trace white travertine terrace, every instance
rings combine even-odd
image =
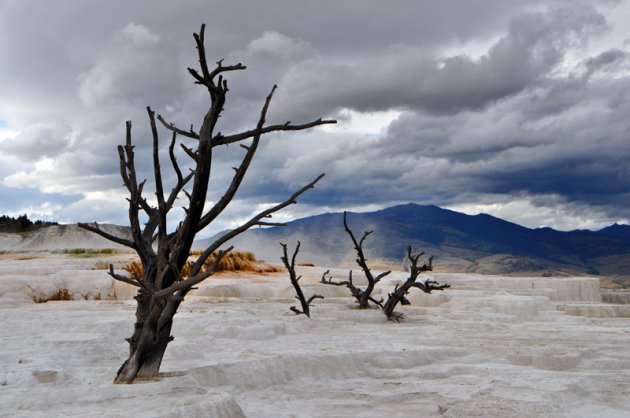
[[[430,294],[410,293],[411,306],[396,309],[406,315],[402,324],[389,323],[378,309],[356,310],[345,289],[318,284],[323,268],[300,266],[304,291],[325,294],[311,310],[312,319],[291,315],[288,308],[296,303],[286,274],[261,275],[228,273],[210,279],[188,299],[175,319],[174,341],[165,355],[162,380],[126,385],[112,385],[113,377],[127,350],[125,340],[133,326],[132,292],[109,278],[105,271],[92,268],[111,260],[118,267],[131,257],[121,253],[105,260],[50,253],[3,254],[0,276],[0,312],[4,321],[0,331],[0,400],[2,416],[175,416],[260,417],[383,416],[418,417],[538,417],[624,417],[630,415],[630,304],[603,303],[597,278],[514,278],[460,274],[432,274],[433,279],[451,284],[453,288]],[[75,300],[33,304],[33,297],[48,297],[61,288],[67,289]],[[377,297],[385,296],[406,274],[398,271],[379,284]],[[605,294],[606,302],[627,300],[623,293]],[[346,270],[332,270],[340,278]]]

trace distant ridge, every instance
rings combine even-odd
[[[434,206],[410,203],[367,213],[349,213],[348,221],[355,234],[360,235],[366,230],[375,230],[366,241],[365,250],[372,261],[386,265],[401,265],[407,245],[436,256],[435,264],[437,269],[453,271],[504,274],[566,275],[582,274],[630,276],[630,250],[630,225],[616,225],[597,231],[580,230],[564,232],[547,228],[531,229],[485,214],[472,216]],[[251,230],[232,240],[231,244],[240,249],[252,251],[268,261],[277,261],[280,253],[278,242],[302,241],[302,261],[331,266],[353,266],[354,255],[351,245],[343,229],[341,213],[327,213],[296,220],[283,227]]]
[[[98,235],[78,227],[75,223],[65,225],[54,225],[40,228],[36,230],[22,233],[0,233],[0,250],[7,251],[37,251],[84,248],[98,249],[109,248],[125,248]],[[130,228],[108,224],[100,224],[99,226],[106,231],[122,237],[130,237]]]
[[[607,235],[619,238],[630,242],[630,225],[621,225],[615,223],[615,224],[597,231],[598,233]]]
[[[630,283],[630,226],[615,224],[597,231],[581,230],[563,232],[548,228],[531,229],[485,214],[469,215],[431,205],[421,205],[410,203],[367,213],[349,213],[348,221],[355,234],[361,236],[366,229],[375,231],[366,241],[364,247],[370,263],[374,267],[402,268],[407,245],[412,245],[415,251],[423,251],[428,255],[434,255],[436,271],[552,276],[561,275],[599,275],[621,278]],[[287,226],[250,230],[229,242],[240,250],[253,251],[258,258],[270,262],[279,262],[280,252],[279,242],[294,244],[298,239],[302,244],[298,262],[313,263],[323,266],[356,268],[353,248],[343,229],[342,213],[326,213],[289,222]],[[21,234],[0,232],[0,251],[51,250],[70,248],[119,248],[116,244],[73,225],[56,225]],[[105,229],[119,236],[129,235],[129,228],[115,225],[100,225]],[[195,248],[203,247],[210,240],[202,240],[196,243]]]

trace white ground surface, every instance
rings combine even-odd
[[[597,279],[511,278],[444,274],[432,276],[454,288],[433,295],[413,294],[411,307],[398,308],[407,318],[401,325],[388,322],[379,310],[357,311],[343,289],[317,284],[322,268],[301,268],[306,293],[321,292],[327,298],[312,308],[312,319],[287,314],[294,301],[286,275],[256,276],[229,275],[212,278],[182,305],[174,326],[175,339],[168,349],[162,368],[165,375],[162,380],[115,386],[111,382],[128,349],[124,338],[130,335],[134,318],[134,300],[83,300],[96,298],[127,297],[130,292],[112,283],[103,270],[91,270],[99,260],[67,257],[17,254],[2,255],[0,277],[0,416],[81,417],[97,416],[136,417],[239,417],[474,417],[630,417],[630,305],[601,304]],[[64,286],[79,300],[32,304],[33,295],[47,295]],[[405,273],[398,273],[380,286],[384,295]]]

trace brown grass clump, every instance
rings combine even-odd
[[[238,271],[247,272],[263,273],[282,272],[281,268],[265,263],[256,259],[255,255],[251,252],[241,251],[231,251],[222,257],[215,271],[216,272]],[[129,273],[133,278],[142,277],[142,264],[138,261],[132,261],[122,268]],[[194,263],[190,261],[184,265],[182,272],[182,277],[188,277],[191,269]],[[215,261],[217,253],[214,253],[205,261],[203,270],[211,266]],[[200,251],[195,251],[190,254],[196,256],[202,255]]]
[[[99,262],[96,262],[93,268],[93,270],[108,270],[109,268],[110,263],[101,261],[97,261]]]
[[[131,278],[135,280],[139,277],[142,277],[143,271],[142,266],[140,262],[136,260],[130,262],[123,266],[123,270],[127,271],[130,275]]]
[[[56,254],[64,254],[80,258],[96,257],[104,255],[113,255],[118,254],[122,251],[112,248],[95,249],[91,248],[73,248],[71,249],[52,250],[51,253]]]
[[[239,251],[231,251],[222,257],[216,269],[217,272],[226,271],[247,271],[261,273],[269,273],[283,271],[279,268],[265,263],[256,259],[255,255],[251,252]],[[215,260],[216,254],[214,254],[206,260],[205,265],[209,266],[213,264]]]
[[[58,291],[49,296],[34,296],[32,300],[36,303],[45,303],[49,301],[68,301],[72,300],[72,296],[67,289],[59,289]]]

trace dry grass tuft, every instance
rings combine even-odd
[[[112,255],[119,254],[121,251],[117,249],[111,248],[96,249],[92,248],[72,248],[70,249],[66,249],[54,250],[50,252],[53,254],[65,254],[74,257],[82,258],[97,257],[105,255]]]
[[[71,295],[67,289],[59,289],[58,291],[48,296],[33,296],[33,301],[36,303],[45,303],[49,301],[68,301],[73,300]]]
[[[267,264],[256,259],[255,255],[251,252],[237,251],[232,251],[223,256],[218,265],[216,270],[217,272],[226,271],[245,271],[261,273],[279,272],[283,270],[278,267]],[[214,253],[206,260],[205,265],[209,266],[213,264],[217,255]]]
[[[241,251],[232,251],[221,258],[215,272],[221,272],[236,271],[262,273],[270,273],[283,271],[281,268],[265,263],[256,259],[255,255],[251,252]],[[127,271],[132,278],[142,277],[143,272],[141,263],[138,261],[132,261],[124,266],[123,270]],[[191,260],[184,265],[181,273],[184,278],[188,277],[191,269],[194,263]],[[202,271],[204,271],[214,263],[217,254],[213,253],[205,262]],[[201,251],[192,251],[191,256],[197,256],[201,255]]]
[[[95,270],[108,270],[109,268],[110,263],[102,261],[97,261],[92,269]]]
[[[127,271],[130,275],[131,278],[135,280],[139,277],[142,277],[143,272],[142,265],[139,261],[135,260],[130,262],[123,266],[123,270]]]

